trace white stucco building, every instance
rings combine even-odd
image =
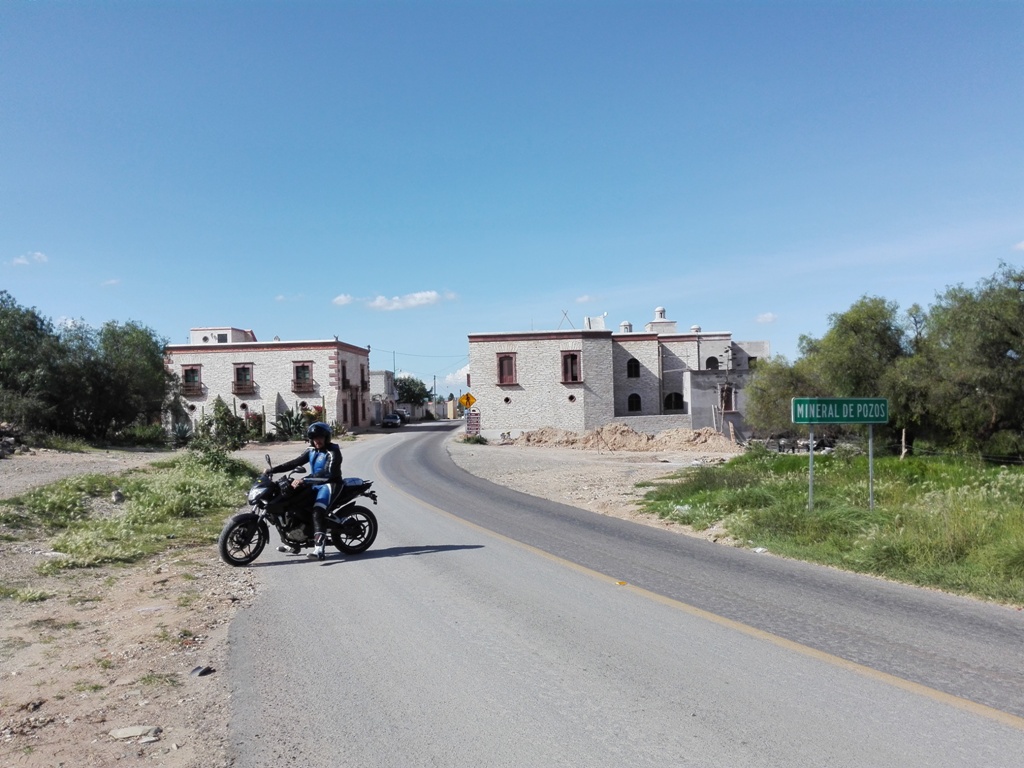
[[[618,333],[604,329],[603,318],[586,318],[583,329],[469,334],[469,389],[476,400],[481,434],[492,438],[504,432],[517,434],[547,426],[583,433],[613,421],[627,424],[637,431],[652,433],[671,428],[713,428],[731,436],[746,436],[748,430],[743,422],[744,388],[756,361],[770,354],[768,341],[734,342],[730,332],[706,332],[696,325],[681,333],[660,306],[642,331],[635,332],[629,323],[621,323]]]
[[[337,339],[304,341],[258,341],[252,331],[228,327],[191,328],[189,344],[169,344],[165,351],[167,369],[180,377],[182,398],[193,419],[212,412],[213,403],[218,396],[239,415],[262,413],[267,430],[271,432],[278,415],[289,409],[294,412],[322,407],[324,422],[340,424],[351,430],[367,426],[371,422],[370,401],[369,349],[348,344]]]

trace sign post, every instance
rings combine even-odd
[[[478,409],[472,407],[476,402],[476,398],[469,392],[460,396],[458,400],[459,404],[463,406],[466,419],[466,436],[477,435],[480,433],[480,413]]]
[[[793,398],[791,405],[791,421],[795,424],[809,425],[809,509],[813,511],[813,465],[814,437],[813,424],[867,424],[869,441],[869,508],[874,509],[873,488],[873,425],[889,423],[888,400],[884,398]]]

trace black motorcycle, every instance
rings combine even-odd
[[[312,493],[306,488],[292,489],[293,476],[304,473],[305,469],[299,469],[274,480],[268,469],[249,490],[247,498],[251,511],[236,514],[228,520],[219,537],[218,546],[221,559],[231,566],[247,565],[259,556],[269,541],[269,523],[277,529],[283,545],[279,549],[297,554],[301,549],[313,547]],[[368,549],[376,538],[378,527],[377,519],[371,510],[355,503],[360,497],[370,498],[377,505],[376,491],[369,490],[373,482],[355,478],[344,478],[332,497],[324,519],[333,546],[346,555],[358,554]],[[271,461],[267,454],[266,459],[269,468]]]

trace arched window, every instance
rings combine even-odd
[[[630,394],[627,401],[627,410],[630,412],[640,412],[642,409],[641,397],[637,394]]]
[[[634,357],[627,361],[627,378],[640,378],[640,364]]]
[[[705,366],[706,370],[719,370],[719,360],[716,356],[707,358]]]
[[[667,412],[671,411],[673,412],[686,413],[686,404],[682,396],[679,392],[672,392],[665,397],[664,406],[664,410]]]

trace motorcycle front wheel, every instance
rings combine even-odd
[[[222,560],[226,563],[233,566],[241,566],[249,564],[259,556],[266,545],[268,537],[268,532],[265,525],[261,525],[256,515],[251,513],[237,515],[227,523],[221,533],[218,542],[219,553]]]
[[[375,515],[367,508],[360,506],[354,506],[345,511],[349,513],[340,526],[332,526],[331,531],[332,543],[340,551],[346,554],[357,554],[366,550],[371,546],[377,535],[378,525]]]

